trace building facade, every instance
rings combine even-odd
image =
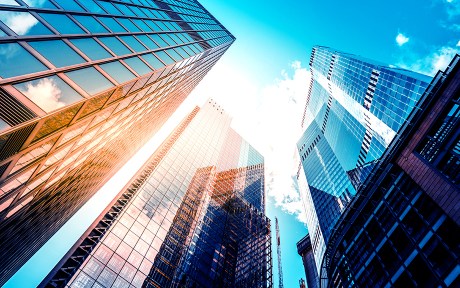
[[[297,144],[301,164],[298,175],[300,192],[307,214],[307,225],[309,232],[318,275],[330,235],[335,224],[347,205],[353,198],[362,182],[393,139],[416,103],[428,85],[429,77],[409,71],[392,67],[354,55],[341,52],[325,47],[318,46],[313,48],[310,61],[311,79],[301,126],[306,129]]]
[[[163,124],[233,42],[235,38],[195,0],[179,1],[164,0],[114,1],[85,0],[77,1],[50,0],[44,1],[19,0],[7,0],[0,3],[0,232],[0,286],[87,201]]]
[[[330,238],[321,272],[321,287],[460,287],[460,205],[460,56],[457,55],[445,72],[438,72],[398,135],[387,150],[344,213],[338,221]]]
[[[100,216],[42,283],[41,287],[89,287],[95,285],[106,287],[122,287],[132,285],[136,287],[272,287],[270,222],[265,213],[264,171],[263,157],[230,127],[231,118],[211,99],[203,108],[194,110],[156,152],[109,207]]]
[[[304,266],[307,283],[308,288],[319,288],[319,277],[317,271],[313,252],[311,242],[311,240],[308,233],[307,235],[297,242],[297,250],[298,254],[302,257],[303,266]],[[305,283],[303,283],[303,284],[305,288]],[[303,281],[303,279],[300,280]]]

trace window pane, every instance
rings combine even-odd
[[[118,18],[118,21],[127,29],[131,32],[142,32],[138,27],[133,24],[130,19],[124,18]]]
[[[56,14],[40,13],[39,15],[44,18],[47,22],[53,26],[59,33],[64,34],[84,34],[85,32],[73,22],[70,18],[65,15],[60,14]]]
[[[80,4],[81,2],[85,8],[87,8],[88,11],[92,13],[105,13],[100,6],[99,6],[92,0],[79,0]],[[69,0],[65,0],[67,1]]]
[[[40,62],[20,45],[16,43],[4,43],[0,45],[0,77],[6,78],[37,72],[42,71],[48,68]]]
[[[132,36],[120,36],[121,40],[123,41],[131,47],[135,52],[140,52],[148,50],[136,39]]]
[[[82,69],[66,73],[67,76],[84,90],[89,94],[92,95],[105,90],[114,86],[112,83],[93,67]]]
[[[124,59],[125,64],[126,63],[134,70],[140,75],[143,75],[152,72],[152,70],[143,62],[137,57],[131,57],[133,58]]]
[[[175,61],[163,51],[160,51],[155,53],[162,61],[166,63],[166,65],[172,64],[176,62]]]
[[[1,119],[0,120],[0,132],[1,132],[11,127],[11,126],[6,123],[6,122]]]
[[[85,60],[66,44],[60,40],[50,40],[52,41],[47,41],[29,42],[30,45],[41,54],[48,59],[51,63],[57,67],[61,67],[68,66],[85,62]]]
[[[104,17],[99,17],[99,20],[105,25],[113,32],[115,33],[118,32],[127,32],[121,25],[112,18]]]
[[[155,34],[156,35],[151,35],[151,36],[160,47],[167,47],[170,45],[166,43],[159,35]]]
[[[40,22],[32,15],[27,12],[18,12],[4,11],[0,11],[0,20],[18,35],[48,35],[53,33]]]
[[[120,62],[117,61],[113,62],[101,65],[99,66],[120,84],[136,78],[137,77],[124,66],[120,63]]]
[[[13,0],[0,0],[0,4],[5,5],[19,6],[19,4]]]
[[[104,9],[108,11],[109,14],[119,15],[123,15],[122,14],[119,10],[114,7],[112,3],[103,1],[99,1],[99,2]]]
[[[98,22],[91,16],[79,16],[75,15],[74,18],[79,22],[88,30],[92,33],[107,33],[108,31]]]
[[[82,39],[75,39],[70,41],[75,45],[92,60],[98,60],[112,57],[112,55],[108,52],[99,44],[93,39],[91,38],[86,38]]]
[[[63,9],[73,11],[84,11],[84,9],[74,1],[64,0],[56,0],[56,1],[60,7],[61,6]],[[36,2],[42,2],[40,1],[33,1]]]
[[[119,56],[132,53],[122,42],[115,37],[102,37],[98,39],[112,51],[117,55]]]
[[[137,38],[142,41],[144,45],[146,45],[149,49],[153,50],[159,48],[159,46],[152,40],[146,35],[138,35]]]
[[[29,81],[14,85],[15,89],[16,88],[46,112],[49,112],[68,105],[80,100],[84,98],[61,79],[57,76],[48,77]]]
[[[142,58],[147,61],[150,65],[156,69],[159,69],[165,66],[159,59],[152,54],[145,54],[147,55],[143,55]]]

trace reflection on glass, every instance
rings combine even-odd
[[[13,0],[0,0],[0,4],[2,5],[6,5],[19,6],[19,4]]]
[[[6,122],[1,119],[0,120],[0,132],[1,132],[11,127],[11,126],[6,123]]]
[[[67,76],[84,90],[89,94],[92,95],[105,90],[114,86],[112,83],[93,67],[82,69],[66,73]]]
[[[131,20],[126,18],[119,18],[118,21],[127,29],[131,32],[143,32],[136,26],[135,26]]]
[[[105,45],[113,52],[117,55],[119,56],[132,53],[122,42],[115,37],[102,37],[98,39]]]
[[[92,60],[98,60],[112,57],[112,55],[108,52],[99,44],[93,39],[91,38],[86,38],[82,39],[74,39],[70,41],[80,50],[84,53]]]
[[[132,36],[120,36],[121,40],[123,41],[131,47],[134,51],[139,52],[145,51],[147,50],[137,39]]]
[[[85,62],[85,60],[66,44],[60,40],[53,40],[49,41],[45,41],[29,42],[30,45],[41,54],[48,59],[51,63],[57,67],[61,67],[68,66]]]
[[[48,35],[53,33],[47,28],[32,15],[28,12],[24,12],[0,11],[0,20],[18,35]]]
[[[85,32],[78,26],[68,17],[67,16],[62,14],[58,14],[40,13],[41,18],[42,17],[58,31],[59,33],[64,34],[85,34]]]
[[[159,35],[155,34],[156,35],[151,35],[151,36],[160,47],[166,47],[170,45],[164,41]]]
[[[116,62],[112,62],[105,64],[99,66],[120,84],[136,78],[137,77],[124,66],[119,62],[115,61]]]
[[[48,0],[21,0],[24,2],[30,7],[42,8],[57,9],[57,7],[52,3]]]
[[[17,43],[2,43],[0,46],[0,77],[6,78],[42,71],[48,69],[44,65]]]
[[[100,5],[111,14],[118,15],[122,15],[122,14],[119,10],[114,7],[112,3],[103,1],[99,1]]]
[[[88,30],[92,33],[107,33],[108,31],[98,22],[91,16],[82,16],[74,15],[74,18],[79,22]]]
[[[106,17],[99,17],[98,19],[105,25],[113,32],[115,33],[118,32],[126,32],[126,30],[117,22],[112,18]],[[102,2],[105,3],[107,2]]]
[[[144,58],[143,59],[153,67],[156,69],[159,69],[165,66],[165,64],[164,64],[153,54],[146,54],[140,57]]]
[[[137,36],[137,38],[142,41],[144,45],[146,45],[149,49],[153,50],[159,48],[159,46],[150,38],[146,35],[141,35]]]
[[[94,2],[96,1],[90,0],[80,0],[79,2],[83,4],[83,5],[89,12],[94,13],[105,13],[100,6],[99,6]]]
[[[159,51],[155,53],[163,62],[167,65],[175,63],[175,61],[168,55],[163,51]]]
[[[15,89],[16,88],[46,112],[52,111],[70,104],[82,99],[84,98],[79,94],[60,78],[56,76],[51,76],[14,85]]]
[[[152,70],[143,62],[137,57],[131,57],[133,58],[124,59],[125,64],[126,63],[140,75],[143,75],[151,72]]]

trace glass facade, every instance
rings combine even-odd
[[[458,113],[460,85],[460,56],[456,55],[446,72],[439,72],[428,88],[399,134],[379,161],[359,190],[358,195],[338,221],[329,242],[323,263],[320,287],[460,287],[460,242],[458,236],[460,232],[460,188],[456,171],[459,164],[458,144],[460,119]]]
[[[67,286],[72,287],[256,287],[272,287],[270,221],[264,214],[265,208],[264,175],[263,157],[255,150],[230,127],[231,118],[211,99],[203,108],[194,110],[183,122],[137,174],[108,211],[102,214],[92,227],[85,234],[86,239],[76,245],[42,283],[43,287]],[[77,268],[69,274],[69,267]]]
[[[0,286],[4,283],[31,255],[97,191],[99,187],[141,147],[162,125],[234,41],[234,37],[196,1],[152,0],[123,1],[89,0],[64,1],[60,0],[33,1],[0,1],[0,222],[0,259]]]
[[[313,48],[310,60],[311,79],[301,126],[306,129],[297,144],[301,164],[298,175],[300,192],[307,214],[307,226],[310,234],[312,247],[317,269],[319,274],[328,240],[338,219],[353,198],[360,186],[397,133],[428,85],[429,77],[409,71],[392,67],[354,55],[336,51],[330,48],[318,46]]]

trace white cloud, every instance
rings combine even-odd
[[[19,35],[23,35],[27,33],[30,29],[38,23],[38,20],[30,14],[28,13],[10,12],[6,12],[8,13],[4,13],[0,14],[0,20],[3,22]]]
[[[460,48],[459,48],[460,40],[456,47],[444,46],[437,49],[428,55],[424,57],[420,57],[417,55],[411,55],[411,58],[417,60],[413,60],[409,65],[406,61],[402,61],[396,65],[398,66],[424,74],[428,75],[433,76],[440,70],[444,70],[448,65],[456,54],[460,53]]]
[[[458,47],[460,47],[460,39],[456,45]]]
[[[264,155],[266,174],[266,190],[268,197],[274,201],[275,205],[281,207],[285,212],[296,215],[299,220],[305,222],[305,218],[299,194],[294,178],[297,171],[298,163],[295,163],[296,143],[301,134],[301,118],[303,114],[303,103],[307,96],[310,71],[303,67],[300,61],[293,61],[288,68],[280,72],[280,78],[265,86],[259,86],[249,80],[238,67],[227,66],[223,61],[217,63],[213,68],[213,72],[208,75],[192,93],[191,97],[199,97],[204,101],[208,98],[213,98],[228,112],[233,116],[232,127],[253,146]],[[232,75],[231,79],[228,75]]]
[[[44,78],[33,84],[29,83],[25,88],[25,90],[20,91],[41,108],[47,112],[49,112],[65,106],[65,103],[60,101],[61,95],[62,97],[62,92],[53,80],[48,78]]]
[[[407,43],[410,39],[401,33],[398,33],[397,37],[396,35],[396,41],[399,46],[402,46]]]

